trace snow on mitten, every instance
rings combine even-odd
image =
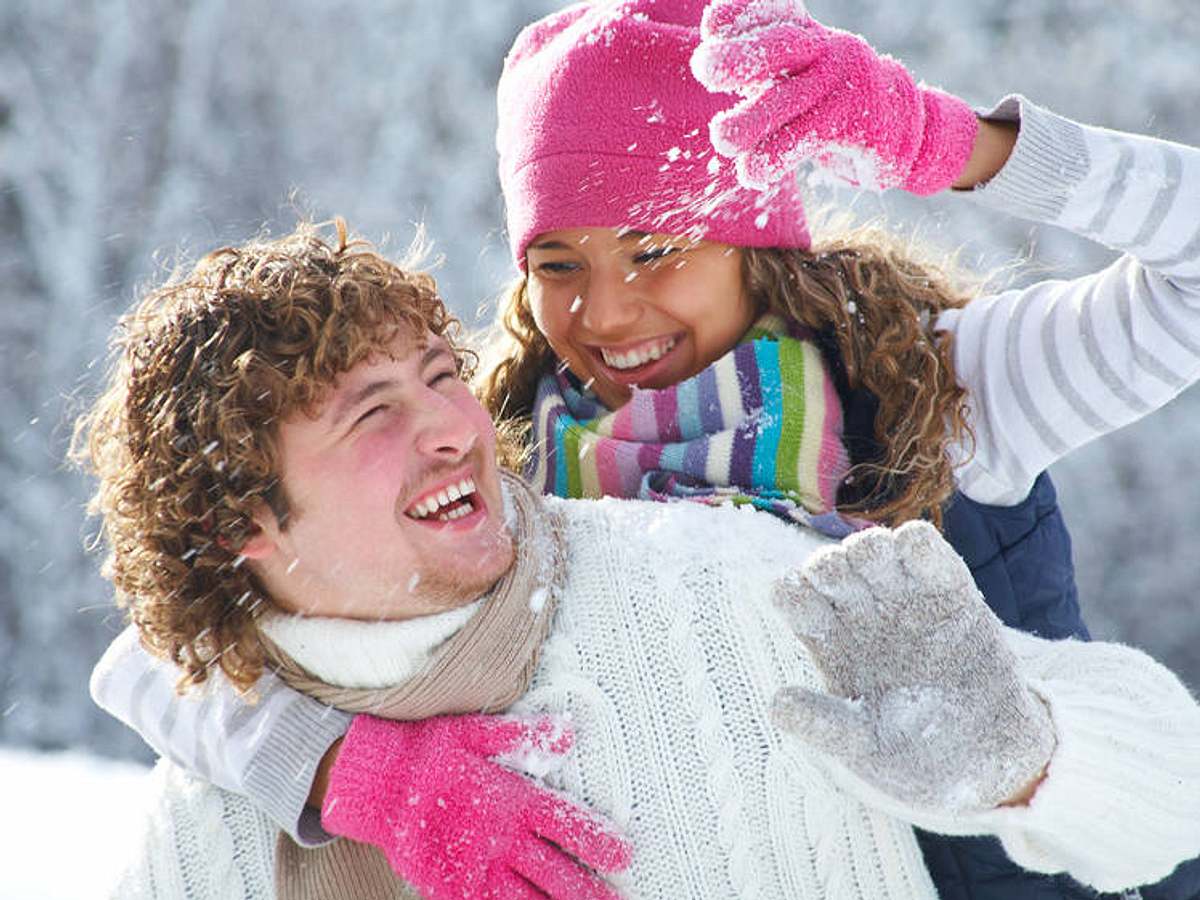
[[[776,695],[773,712],[778,725],[889,797],[908,806],[933,812],[977,811],[1003,805],[1041,777],[1057,742],[1048,710],[1017,673],[1017,660],[1004,640],[1002,624],[985,604],[963,560],[930,524],[914,520],[895,530],[872,527],[818,552],[805,565],[776,584],[775,601],[811,653],[827,681],[828,694],[788,686]]]
[[[332,770],[320,820],[328,831],[381,848],[396,873],[428,898],[560,898],[564,900],[617,900],[615,890],[585,867],[601,872],[619,871],[630,864],[631,850],[605,821],[489,758],[509,754],[549,757],[567,753],[574,737],[549,716],[530,719],[481,715],[445,716],[407,723],[359,715],[353,720]]]
[[[703,14],[701,42],[691,58],[693,73],[711,91],[737,93],[743,100],[712,118],[710,126],[711,141],[718,152],[735,160],[739,180],[748,187],[763,188],[810,161],[839,180],[878,190],[895,186],[923,196],[951,187],[971,155],[979,124],[971,108],[959,98],[916,82],[900,62],[875,52],[861,36],[820,25],[808,15],[800,0],[714,0]]]

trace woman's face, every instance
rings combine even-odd
[[[757,316],[741,281],[742,251],[730,246],[668,235],[618,231],[610,228],[579,228],[546,232],[533,239],[526,251],[528,294],[536,324],[558,357],[610,408],[616,409],[629,400],[632,386],[664,389],[696,374],[730,351]]]

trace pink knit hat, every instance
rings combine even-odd
[[[740,246],[808,248],[810,240],[796,181],[788,178],[764,192],[744,189],[737,182],[732,162],[717,155],[709,141],[709,121],[715,113],[737,103],[735,95],[710,93],[694,78],[688,61],[700,40],[699,25],[706,0],[590,0],[566,8],[524,28],[509,52],[498,88],[499,125],[497,134],[500,180],[506,203],[510,244],[517,266],[524,270],[526,246],[539,234],[552,230],[583,227],[625,227],[643,231],[682,234]]]

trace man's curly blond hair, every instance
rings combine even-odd
[[[76,424],[71,454],[99,480],[88,510],[102,518],[101,536],[108,552],[103,568],[149,651],[182,667],[181,689],[204,681],[211,666],[218,665],[238,688],[247,689],[262,672],[264,657],[255,622],[268,597],[238,553],[255,527],[251,516],[265,504],[286,528],[290,505],[280,482],[278,424],[299,411],[310,415],[339,375],[388,348],[398,335],[413,335],[419,344],[430,333],[446,338],[465,378],[475,359],[455,342],[460,326],[443,305],[431,276],[392,264],[362,240],[349,238],[345,223],[338,218],[327,241],[319,226],[304,222],[290,235],[219,249],[149,293],[119,320],[110,342],[110,370],[104,392]]]

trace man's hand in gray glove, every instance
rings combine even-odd
[[[1001,623],[987,607],[964,562],[934,528],[926,522],[908,522],[897,529],[871,528],[817,553],[804,567],[777,583],[774,598],[826,677],[829,694],[789,686],[775,697],[774,714],[777,724],[888,796],[907,805],[938,812],[981,810],[1018,800],[1041,776],[1055,747],[1055,734],[1046,706],[1028,689],[1016,670],[1016,658],[1004,641]]]

